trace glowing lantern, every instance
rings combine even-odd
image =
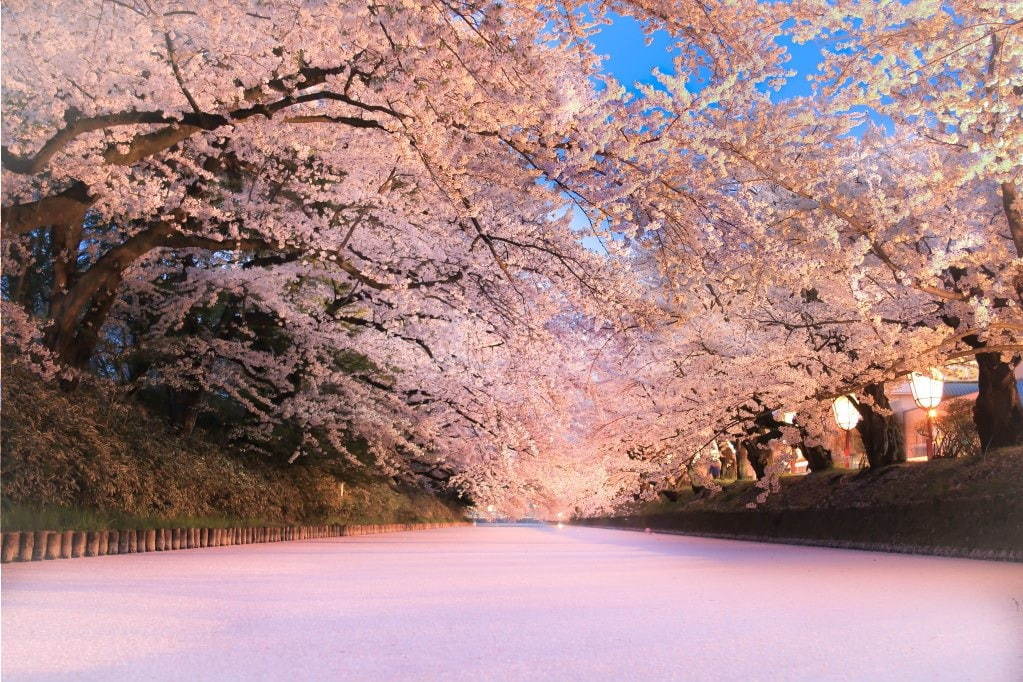
[[[850,446],[851,430],[856,427],[861,418],[852,396],[839,396],[834,402],[832,407],[834,416],[837,424],[844,432],[844,456],[847,469],[851,464]]]
[[[942,400],[944,379],[940,371],[936,369],[930,369],[927,374],[912,372],[910,376],[910,385],[914,400],[921,409],[928,410],[936,408]]]
[[[927,460],[932,459],[934,454],[933,419],[936,415],[936,408],[942,400],[944,379],[942,374],[938,369],[932,368],[925,373],[912,372],[910,376],[910,386],[915,403],[926,412],[927,434]]]
[[[838,397],[833,404],[833,412],[836,422],[840,428],[847,432],[856,427],[861,418],[861,416],[851,396],[847,396],[843,395]]]

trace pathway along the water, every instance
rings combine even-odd
[[[9,565],[3,566],[2,679],[268,680],[627,680],[1023,680],[1023,565],[751,543],[581,528],[479,527]]]

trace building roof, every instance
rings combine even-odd
[[[979,387],[977,381],[946,381],[943,386],[943,400],[971,396],[978,393]],[[894,387],[891,393],[892,396],[911,396],[912,393],[908,382],[901,382]],[[1023,401],[1023,378],[1016,380],[1017,392]]]

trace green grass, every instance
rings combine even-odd
[[[87,530],[169,528],[207,527],[212,528],[270,526],[277,524],[257,519],[245,519],[227,516],[175,517],[146,517],[112,511],[42,505],[4,503],[0,512],[0,527],[5,531],[50,530]]]
[[[867,469],[836,469],[805,475],[783,475],[780,480],[780,491],[770,494],[762,507],[767,510],[821,510],[900,505],[950,499],[988,499],[1011,498],[1023,493],[1023,448],[1011,448],[976,457],[905,463],[874,471]],[[629,508],[628,513],[653,514],[687,511],[742,511],[761,491],[752,480],[719,480],[722,490],[715,494],[697,493],[688,487],[675,490],[676,501],[661,499]]]
[[[276,526],[280,523],[263,519],[244,518],[228,516],[188,516],[150,517],[103,510],[42,505],[34,505],[5,502],[0,507],[0,528],[5,531],[66,530],[147,529],[152,528],[215,528]],[[333,516],[309,522],[309,525],[337,524],[344,525],[432,522],[445,522],[458,519],[456,515],[436,510],[398,510],[391,509],[369,510],[349,516]]]

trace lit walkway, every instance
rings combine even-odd
[[[734,680],[1023,680],[1023,569],[1021,565],[759,544],[574,528],[481,527],[8,565],[3,568],[3,679],[286,680],[362,679]]]

